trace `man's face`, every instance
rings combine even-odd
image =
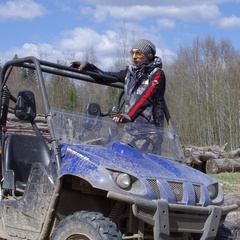
[[[134,64],[136,65],[140,65],[145,62],[149,60],[148,59],[140,50],[136,49],[132,49],[130,53],[131,53],[133,61]]]

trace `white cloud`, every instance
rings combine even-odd
[[[151,5],[144,0],[133,1],[123,0],[118,0],[114,1],[110,0],[88,0],[84,1],[92,4],[87,6],[89,7],[85,13],[94,18],[96,22],[104,23],[108,23],[116,21],[135,22],[152,19],[150,20],[155,21],[160,28],[172,28],[176,27],[179,20],[188,23],[206,23],[221,27],[222,28],[239,28],[239,20],[237,16],[227,17],[229,16],[223,17],[223,12],[220,11],[219,4],[222,4],[231,2],[236,4],[240,2],[240,0],[201,0],[203,1],[195,0],[181,0],[183,1],[175,0],[163,1],[155,0],[151,1]],[[140,23],[144,25],[144,22]]]
[[[191,23],[195,22],[212,24],[216,26],[220,26],[222,28],[239,28],[239,19],[235,16],[230,17],[228,16],[223,16],[223,12],[220,11],[220,4],[228,4],[226,3],[238,4],[240,0],[201,0],[203,1],[195,0],[171,0],[165,1],[153,0],[149,3],[144,0],[133,1],[125,0],[78,0],[88,6],[87,12],[84,10],[80,13],[93,17],[95,21],[101,23],[105,22],[107,23],[115,21],[136,22],[152,19],[152,21],[157,18],[156,22],[160,28],[174,28],[179,20],[187,23]]]
[[[175,27],[175,21],[173,19],[161,18],[157,20],[157,23],[160,28],[167,28],[171,29]]]
[[[93,30],[89,28],[77,28],[73,30],[66,32],[63,33],[64,37],[59,43],[59,49],[61,49],[65,52],[67,52],[76,59],[70,59],[73,60],[81,60],[81,59],[86,51],[88,49],[92,47],[96,53],[98,58],[104,59],[110,57],[113,59],[113,55],[116,44],[115,44],[118,36],[116,32],[109,30],[103,33],[102,35]],[[104,62],[109,62],[108,60],[104,61],[101,60],[101,64],[105,65]],[[61,53],[58,54],[61,55]]]
[[[0,20],[15,19],[32,19],[45,15],[47,11],[42,5],[37,3],[32,0],[14,0],[10,1],[6,1],[5,3],[0,3]]]
[[[62,51],[62,50],[52,46],[52,45],[44,43],[38,44],[26,43],[20,47],[9,49],[7,52],[3,53],[0,52],[1,59],[0,64],[0,66],[2,66],[8,61],[12,59],[17,53],[18,58],[28,57],[29,56],[33,56],[39,59],[40,59],[52,62],[57,62],[58,60],[62,60],[66,62],[66,57]]]
[[[239,18],[234,15],[230,17],[225,17],[220,20],[219,25],[222,28],[229,28],[227,29],[234,28],[240,28],[240,18]]]
[[[240,3],[240,0],[201,0],[203,1],[195,0],[170,0],[166,1],[160,0],[152,0],[151,2],[147,2],[144,0],[133,1],[125,0],[88,0],[88,7],[82,9],[81,13],[86,14],[90,17],[95,19],[95,21],[100,22],[107,22],[111,19],[126,21],[140,21],[151,18],[155,18],[158,19],[158,23],[162,21],[160,25],[170,28],[174,27],[173,21],[181,20],[187,22],[205,22],[214,24],[218,25],[220,20],[220,24],[225,27],[231,27],[235,23],[238,27],[237,21],[232,17],[229,19],[225,19],[221,20],[223,14],[220,10],[218,6],[221,4],[232,2],[231,3]],[[85,3],[86,5],[86,0],[79,0],[80,3]],[[167,20],[161,20],[163,19],[169,19]],[[232,21],[232,24],[228,23]]]
[[[210,4],[205,4],[201,2],[198,5],[194,4],[192,5],[190,4],[186,6],[165,6],[160,10],[164,13],[160,15],[167,17],[170,17],[176,20],[182,20],[192,22],[207,21],[212,20],[219,17],[220,13],[217,6]]]
[[[101,35],[92,29],[88,28],[76,28],[72,30],[64,32],[63,35],[64,38],[60,41],[60,47],[65,50],[67,49],[76,50],[83,50],[89,47],[96,45],[101,39]]]
[[[160,18],[158,17],[172,18],[176,20],[179,19],[187,21],[207,21],[212,20],[219,17],[220,13],[218,7],[214,3],[214,1],[194,1],[190,0],[180,1],[175,0],[165,2],[161,1],[151,1],[151,4],[147,4],[145,0],[135,2],[129,1],[121,1],[112,1],[108,0],[102,1],[94,0],[96,1],[87,1],[92,3],[96,5],[91,9],[92,15],[97,20],[95,21],[102,22],[108,19],[106,17],[111,17],[112,19],[131,20],[142,20],[150,18]]]
[[[200,1],[198,0],[180,0],[182,1],[176,0],[170,0],[166,1],[152,0],[146,4],[146,0],[131,0],[133,1],[125,0],[113,0],[115,1],[109,0],[79,0],[79,2],[86,3],[84,4],[89,3],[94,5],[105,6],[130,6],[134,5],[143,6],[150,5],[154,7],[155,6],[173,5],[182,6],[190,5],[195,4],[199,4]],[[228,1],[229,0],[202,0],[201,3],[212,3]]]

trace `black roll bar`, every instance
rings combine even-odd
[[[26,68],[30,69],[35,70],[39,81],[40,91],[42,96],[44,108],[46,116],[49,114],[50,109],[49,102],[47,96],[47,92],[45,87],[43,73],[55,74],[61,76],[83,81],[90,82],[97,84],[110,86],[122,89],[125,87],[122,83],[117,82],[117,78],[101,73],[92,71],[84,70],[79,73],[79,70],[71,67],[59,64],[46,61],[40,60],[32,56],[16,59],[7,62],[3,67],[1,74],[1,81],[0,102],[2,106],[2,99],[3,87],[9,76],[12,70],[13,66]],[[168,108],[164,99],[164,114],[170,130],[174,137],[177,142],[176,146],[181,146],[178,137],[175,133],[172,123]],[[181,162],[184,161],[184,155],[182,149],[178,149],[182,157]],[[52,129],[49,130],[52,131]]]

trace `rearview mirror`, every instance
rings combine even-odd
[[[18,95],[17,100],[15,107],[15,115],[18,119],[23,120],[33,121],[36,116],[36,107],[34,94],[31,91],[25,90],[21,91],[20,91]]]
[[[83,122],[83,127],[88,130],[100,129],[101,127],[98,120],[101,115],[101,110],[99,104],[95,103],[90,103],[86,105],[85,111],[86,117]]]

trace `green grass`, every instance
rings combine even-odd
[[[226,193],[240,193],[240,172],[234,172],[228,173],[230,172],[223,172],[225,173],[213,174],[207,174],[216,180],[222,185],[225,194]]]

